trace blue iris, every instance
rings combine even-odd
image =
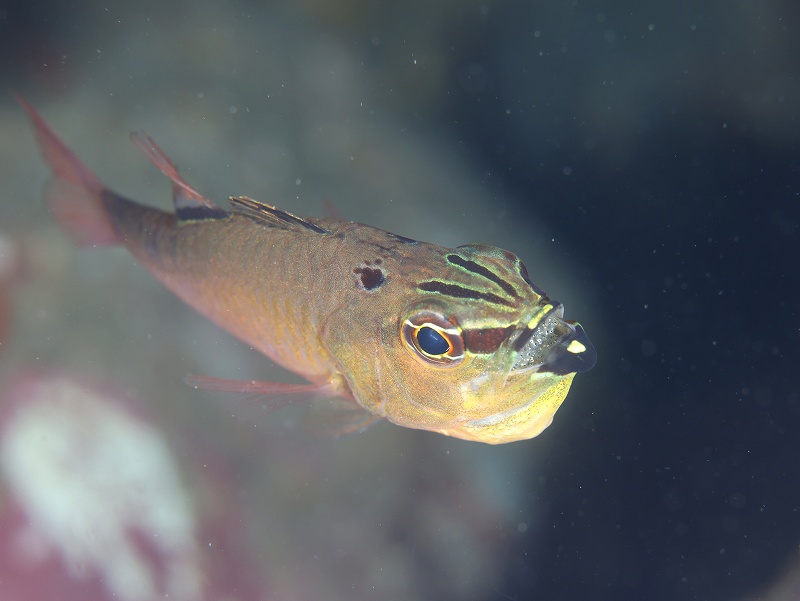
[[[416,338],[420,349],[429,355],[436,356],[445,354],[450,348],[448,341],[439,332],[429,326],[424,326],[418,329]]]

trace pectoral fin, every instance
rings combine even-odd
[[[321,385],[313,384],[292,384],[276,382],[268,382],[252,380],[241,380],[217,378],[215,377],[189,374],[184,379],[185,383],[195,388],[214,391],[240,393],[245,394],[268,395],[319,395],[328,397],[333,396],[332,387],[328,384]]]
[[[312,409],[311,430],[319,434],[336,437],[346,436],[364,431],[382,419],[364,410],[353,398],[343,398],[335,394],[330,384],[292,384],[251,380],[236,380],[197,375],[187,375],[183,380],[189,385],[197,389],[237,394],[261,400],[260,406],[255,402],[244,414],[245,419],[257,418],[252,410],[264,410],[271,412],[295,403],[323,401],[315,404]]]

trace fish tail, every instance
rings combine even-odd
[[[91,170],[79,160],[75,154],[62,142],[33,107],[17,93],[12,92],[15,99],[26,112],[33,126],[41,151],[53,174],[53,180],[47,188],[45,196],[49,206],[60,225],[79,246],[105,246],[119,244],[121,240],[111,221],[104,198],[111,193]]]

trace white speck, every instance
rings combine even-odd
[[[232,105],[229,108],[229,113],[232,114],[236,114],[238,109],[237,108],[236,106]]]

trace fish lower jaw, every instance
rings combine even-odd
[[[517,420],[520,415],[529,412],[536,399],[535,399],[523,407],[465,423],[455,428],[438,431],[443,434],[467,440],[482,442],[489,444],[501,444],[534,438],[550,425],[553,420],[553,414],[546,414],[537,416],[533,419]]]
[[[561,379],[543,393],[533,398],[522,406],[496,413],[486,417],[467,421],[455,427],[435,430],[438,432],[453,437],[490,444],[501,444],[529,439],[537,436],[551,424],[555,413],[568,393],[574,373]]]

